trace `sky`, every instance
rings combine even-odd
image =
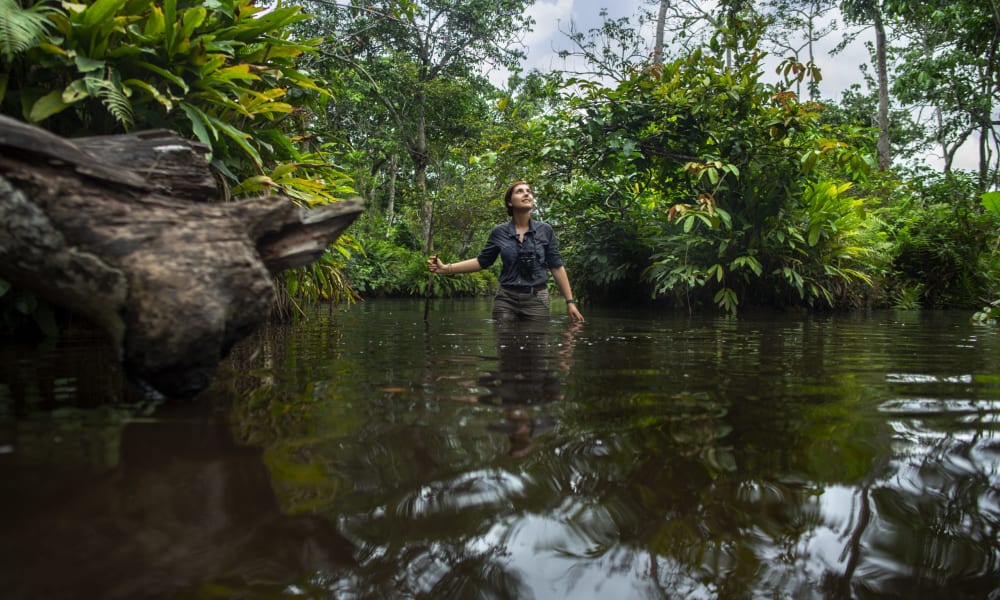
[[[558,51],[570,49],[571,45],[562,31],[568,31],[573,24],[579,32],[599,27],[602,22],[600,10],[606,8],[611,19],[627,16],[636,24],[636,18],[648,4],[647,0],[536,0],[526,12],[535,22],[533,29],[523,40],[528,57],[524,64],[525,70],[535,69],[545,72],[566,67],[566,63],[556,55]],[[855,83],[864,84],[860,65],[871,63],[865,43],[874,39],[871,30],[862,32],[851,46],[832,57],[829,52],[842,38],[843,23],[839,29],[817,44],[816,61],[822,72],[820,90],[822,99],[839,100],[842,92]],[[957,155],[955,167],[965,169],[976,169],[977,153],[971,143]],[[940,168],[942,162],[932,155],[924,158],[930,166]],[[652,43],[654,32],[650,24],[646,37]],[[775,68],[780,57],[773,57]],[[501,72],[494,77],[505,78]]]
[[[645,7],[656,8],[644,0],[537,0],[525,13],[535,20],[534,30],[526,36],[524,42],[527,47],[528,58],[524,67],[546,71],[564,67],[564,62],[555,55],[559,49],[570,49],[570,44],[561,30],[567,31],[572,23],[580,32],[599,27],[602,21],[600,14],[602,8],[607,9],[609,18],[630,17],[633,23],[637,22],[636,18]],[[823,72],[823,80],[820,85],[823,97],[838,99],[842,91],[862,80],[858,65],[868,62],[868,53],[863,44],[869,36],[862,35],[857,42],[835,57],[829,56],[828,52],[841,38],[836,32],[820,43],[817,61]],[[646,36],[651,45],[655,33],[650,25]]]

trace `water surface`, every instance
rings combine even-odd
[[[157,404],[122,383],[88,344],[9,351],[0,389],[0,526],[10,534],[0,550],[0,584],[16,598],[772,598],[995,598],[1000,574],[1000,436],[1000,330],[970,324],[964,312],[905,312],[823,315],[756,314],[735,319],[589,308],[585,325],[573,325],[560,314],[544,325],[499,327],[489,320],[489,301],[439,301],[425,323],[421,301],[375,301],[336,311],[316,310],[301,324],[267,327],[235,349],[213,386],[193,403]]]

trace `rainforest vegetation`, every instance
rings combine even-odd
[[[507,182],[524,178],[536,187],[539,217],[556,226],[576,292],[586,301],[646,304],[733,314],[752,306],[852,309],[864,307],[962,308],[984,322],[1000,316],[1000,5],[979,0],[720,0],[709,13],[693,0],[648,2],[642,12],[583,32],[567,25],[562,53],[576,71],[526,71],[521,41],[534,24],[524,14],[531,0],[308,0],[268,3],[246,0],[0,0],[0,112],[68,137],[167,128],[207,144],[225,202],[274,191],[310,207],[358,194],[366,200],[366,215],[319,262],[284,274],[278,286],[288,304],[397,296],[455,296],[488,294],[497,284],[494,270],[460,277],[427,277],[426,256],[436,252],[447,262],[475,255],[491,226],[506,218],[500,197]],[[856,69],[816,50],[822,39],[846,45],[871,31],[870,62],[858,70],[858,83],[836,98],[821,98],[819,85],[826,69]],[[0,281],[0,324],[9,331],[30,320],[46,331],[54,328],[51,311],[28,293]],[[958,169],[955,156],[969,147],[978,159],[975,169]],[[932,167],[920,158],[943,157]]]

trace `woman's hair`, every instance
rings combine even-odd
[[[513,210],[510,204],[512,195],[515,188],[519,185],[528,185],[527,182],[520,180],[511,183],[508,187],[504,195],[504,201],[508,216],[513,216]]]

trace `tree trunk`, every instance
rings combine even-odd
[[[51,303],[86,317],[107,332],[129,374],[170,396],[190,396],[209,384],[216,367],[234,343],[267,319],[273,301],[272,274],[314,261],[361,214],[361,201],[351,200],[309,211],[278,195],[234,203],[207,203],[219,196],[205,156],[206,148],[166,131],[150,131],[137,134],[66,140],[34,127],[0,115],[0,277],[34,293]]]
[[[415,183],[417,192],[420,196],[424,247],[424,252],[430,252],[433,246],[431,237],[432,233],[433,205],[427,193],[426,178],[426,173],[428,162],[428,154],[426,134],[426,95],[421,89],[418,93],[418,115],[416,144],[412,156],[414,164]]]
[[[876,7],[873,13],[873,20],[876,36],[876,64],[878,84],[878,124],[877,155],[879,168],[884,171],[889,169],[891,165],[891,152],[889,132],[889,102],[887,60],[887,45],[885,28],[880,9]]]
[[[386,235],[387,240],[391,237],[394,227],[394,223],[395,219],[394,214],[394,210],[396,191],[396,182],[399,156],[397,152],[393,152],[391,156],[389,177],[387,195],[386,220],[387,224]]]
[[[669,0],[660,0],[660,2],[657,19],[653,60],[654,65],[663,65],[663,53],[665,30],[665,26],[666,16],[669,5]]]

